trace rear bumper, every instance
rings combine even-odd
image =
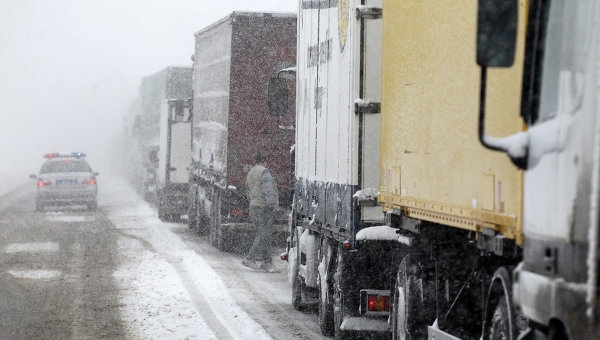
[[[88,190],[58,191],[38,191],[36,197],[36,203],[45,205],[58,204],[63,205],[70,204],[82,204],[95,203],[97,200],[97,192],[95,188],[91,188]]]
[[[172,184],[168,185],[162,189],[158,191],[159,197],[160,210],[167,214],[177,214],[181,215],[188,214],[190,209],[189,190],[189,186],[187,183],[183,184]]]
[[[590,320],[586,313],[590,307],[586,300],[588,287],[586,283],[579,283],[567,282],[561,278],[553,278],[523,270],[522,266],[518,266],[513,275],[513,293],[516,306],[521,309],[526,317],[543,328],[549,326],[551,320],[560,320],[565,327],[567,332],[572,339],[594,338],[598,334],[591,336],[594,332],[590,324]],[[591,321],[592,325],[598,321]]]
[[[346,331],[357,332],[380,333],[383,335],[387,334],[391,336],[391,330],[390,326],[388,322],[388,318],[375,317],[361,316],[349,316],[344,318],[340,327],[341,330]]]

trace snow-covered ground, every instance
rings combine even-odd
[[[28,179],[28,175],[24,174],[10,173],[2,173],[0,176],[0,195],[10,192],[28,183],[28,182],[33,186],[35,186],[35,181],[32,179]]]
[[[203,257],[187,245],[174,231],[188,226],[172,223],[164,223],[157,218],[156,211],[144,201],[122,180],[112,178],[100,182],[99,205],[121,233],[118,243],[122,264],[114,275],[121,292],[122,317],[129,339],[272,339],[268,332],[240,306],[232,296],[221,275],[215,272]],[[273,283],[273,274],[249,272],[252,277],[252,283],[263,287]],[[269,299],[289,302],[289,291],[282,290],[278,293],[268,292]]]
[[[99,180],[98,212],[95,219],[105,215],[118,231],[118,267],[113,275],[120,301],[119,312],[128,339],[278,339],[283,338],[306,339],[323,339],[314,314],[297,312],[291,305],[291,295],[285,262],[275,260],[275,265],[282,271],[274,274],[254,271],[241,265],[242,255],[221,252],[210,245],[207,239],[190,230],[186,224],[164,222],[159,220],[155,209],[142,199],[125,180],[103,174]],[[31,194],[35,188],[35,183],[25,175],[0,174],[0,209],[10,204],[16,197]],[[64,217],[47,213],[49,219]],[[53,245],[40,244],[46,248]],[[90,217],[79,216],[79,220]],[[75,220],[78,216],[68,216]]]
[[[177,229],[177,225],[162,222],[157,218],[156,213],[148,204],[139,198],[125,182],[115,179],[103,182],[99,197],[99,204],[107,213],[109,218],[123,234],[118,241],[120,253],[124,258],[124,263],[114,276],[124,293],[122,297],[124,323],[130,338],[220,339],[224,338],[243,339],[253,338],[260,339],[269,339],[267,332],[235,302],[221,278],[196,252],[188,248],[184,242],[168,228],[169,225]]]
[[[27,174],[9,173],[0,173],[0,196],[11,192],[20,190],[28,185],[34,188],[35,186],[35,180],[29,178]],[[5,202],[4,200],[0,199],[0,211],[10,202]],[[18,192],[17,196],[26,194],[24,192]]]

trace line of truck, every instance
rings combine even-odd
[[[266,150],[281,194],[282,219],[289,215],[289,223],[278,223],[288,239],[285,254],[291,288],[291,304],[297,309],[315,308],[322,333],[339,339],[374,337],[401,339],[590,339],[600,337],[598,263],[600,188],[600,130],[599,37],[600,4],[594,1],[494,0],[421,1],[405,0],[298,0],[298,14],[236,12],[195,34],[196,44],[188,98],[160,98],[167,104],[187,106],[188,113],[165,115],[188,125],[187,164],[169,165],[168,151],[158,151],[159,182],[187,166],[187,201],[181,195],[162,206],[180,206],[182,210],[162,210],[168,219],[187,215],[189,226],[207,234],[217,248],[240,250],[233,237],[249,232],[243,182],[257,150]],[[165,196],[163,186],[156,184],[158,197]]]
[[[298,55],[296,71],[296,115],[295,180],[287,258],[294,307],[317,306],[321,331],[340,339],[378,335],[400,339],[590,339],[600,337],[598,290],[598,228],[600,171],[599,38],[600,3],[592,1],[490,0],[470,1],[348,0],[328,1],[299,0],[298,20]],[[285,93],[285,88],[278,79],[272,80],[273,93]],[[285,115],[273,94],[273,116]]]
[[[138,100],[144,105],[134,105],[136,118],[132,138],[138,146],[131,153],[144,155],[133,166],[141,191],[148,200],[156,204],[159,217],[167,221],[179,221],[186,219],[190,227],[208,235],[212,243],[219,249],[243,251],[249,247],[253,231],[249,222],[247,201],[244,187],[247,172],[254,164],[254,156],[259,150],[268,157],[270,169],[278,185],[281,207],[278,211],[275,240],[284,246],[292,188],[292,149],[294,142],[294,113],[280,120],[268,114],[267,86],[269,77],[281,70],[295,65],[296,53],[296,15],[292,13],[234,12],[217,22],[196,32],[192,67],[169,67],[143,79]],[[288,98],[290,107],[296,102],[293,95]],[[293,78],[288,77],[289,85],[293,87]]]

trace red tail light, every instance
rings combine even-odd
[[[285,252],[280,254],[280,259],[284,261],[288,261],[288,253],[287,251]]]
[[[38,179],[37,185],[38,187],[42,187],[51,185],[51,182],[49,181],[45,181],[41,179],[39,181]]]
[[[346,250],[350,250],[352,249],[352,245],[350,241],[346,240],[347,241],[343,242],[343,248]]]
[[[91,185],[96,185],[96,180],[94,179],[86,179],[82,181],[82,184]]]
[[[368,295],[367,302],[367,307],[369,312],[388,312],[390,308],[390,296],[374,295]]]
[[[230,216],[235,217],[248,217],[249,215],[249,214],[248,210],[235,209],[231,209],[230,212]]]

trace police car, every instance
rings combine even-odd
[[[47,206],[62,205],[84,205],[90,210],[96,210],[97,206],[97,180],[98,172],[94,172],[90,166],[85,160],[86,154],[81,152],[73,152],[69,153],[49,153],[42,156],[47,159],[42,166],[38,175],[29,176],[37,180],[37,191],[35,201],[36,211],[44,211]]]

